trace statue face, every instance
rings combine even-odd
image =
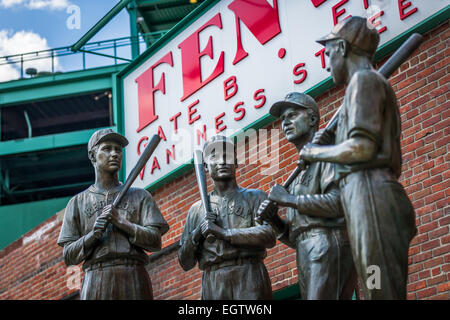
[[[97,151],[95,155],[95,165],[100,171],[105,172],[114,173],[120,170],[122,162],[122,151],[123,147],[118,143],[114,141],[105,141],[100,143],[98,147]]]
[[[236,164],[236,158],[233,149],[230,153],[230,150],[218,150],[219,148],[213,150],[210,154],[205,157],[205,161],[207,169],[211,176],[212,180],[224,180],[231,179],[235,178]]]
[[[313,120],[310,115],[307,111],[307,109],[303,109],[292,107],[288,107],[281,115],[281,121],[282,129],[288,141],[292,142],[306,135],[310,132],[312,125]]]
[[[345,67],[346,46],[344,40],[333,40],[326,43],[325,55],[329,58],[329,66],[326,70],[330,72],[334,82],[338,85],[345,84],[346,82],[346,75],[345,77],[347,71]]]

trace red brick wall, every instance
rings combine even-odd
[[[450,212],[448,197],[450,189],[450,160],[448,147],[450,140],[449,72],[450,50],[448,46],[450,31],[448,21],[425,35],[425,41],[417,52],[391,79],[401,107],[402,123],[403,173],[400,179],[416,209],[418,234],[411,243],[408,289],[408,299],[450,299],[450,238],[449,234]],[[68,272],[62,260],[62,250],[56,244],[61,222],[61,212],[34,229],[0,252],[0,299],[59,299],[76,291],[71,285],[75,274]],[[176,249],[151,261],[149,267],[156,299],[196,299],[200,298],[201,274],[197,267],[187,273],[183,271],[177,262]],[[161,188],[153,194],[172,229],[163,237],[163,246],[167,247],[178,241],[189,207],[199,199],[194,173],[190,172]],[[283,138],[279,146],[280,170],[275,176],[262,175],[259,166],[247,164],[238,167],[238,182],[242,187],[263,189],[266,193],[275,182],[281,183],[294,168],[297,156],[294,148]],[[278,242],[275,247],[269,250],[265,261],[273,284],[273,291],[297,283],[295,251]],[[330,90],[317,97],[322,116],[322,127],[342,101],[344,90],[341,86]],[[266,127],[280,129],[278,121]],[[250,152],[255,151],[256,146],[252,146]]]

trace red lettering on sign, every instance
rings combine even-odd
[[[143,178],[145,171],[146,166],[145,164],[139,175],[140,179],[143,180]]]
[[[216,133],[218,133],[226,129],[226,125],[220,126],[223,124],[223,120],[220,119],[225,116],[225,112],[224,112],[215,117],[215,125]]]
[[[327,1],[328,0],[311,0],[313,5],[315,6],[313,7],[317,7],[316,8],[323,4],[323,3]]]
[[[163,130],[161,126],[158,126],[158,130],[157,134],[160,136],[162,140],[167,141],[166,137]]]
[[[173,61],[172,52],[169,52],[157,62],[148,69],[135,80],[138,86],[138,103],[139,125],[137,132],[139,132],[153,122],[158,119],[158,115],[156,115],[155,110],[155,104],[154,95],[156,91],[160,91],[165,95],[165,73],[163,72],[159,81],[155,87],[154,84],[154,75],[153,70],[158,66],[164,63],[166,63],[173,67]]]
[[[169,120],[174,122],[174,133],[177,133],[178,128],[177,121],[178,117],[181,116],[181,112],[178,112],[178,113],[171,117]]]
[[[236,82],[236,78],[235,76],[231,76],[231,77],[224,81],[224,97],[225,101],[226,101],[232,97],[237,93],[238,89],[237,83]],[[230,93],[227,93],[231,90],[229,89],[233,89],[234,90]]]
[[[338,23],[338,17],[339,17],[345,14],[346,11],[345,8],[341,8],[343,9],[338,11],[338,10],[341,6],[348,2],[348,0],[342,0],[334,6],[332,8],[332,12],[334,25],[337,25]],[[344,19],[344,20],[352,16],[350,15]]]
[[[407,19],[406,18],[418,11],[418,8],[416,7],[412,8],[410,11],[406,12],[406,9],[412,5],[410,1],[404,2],[407,0],[398,0],[398,5],[400,17],[401,20]]]
[[[305,63],[300,63],[296,65],[293,70],[293,74],[296,76],[300,76],[301,77],[293,82],[296,84],[300,84],[305,81],[305,80],[307,77],[307,70],[302,68],[305,66]]]
[[[170,162],[169,158],[171,157],[174,161],[175,159],[175,145],[172,145],[172,152],[170,149],[166,149],[166,163],[169,164]]]
[[[183,95],[180,101],[183,101],[211,81],[224,72],[224,53],[222,50],[217,64],[212,74],[203,81],[202,82],[201,62],[201,58],[206,55],[213,59],[213,53],[212,36],[209,37],[206,47],[199,53],[199,33],[209,26],[216,26],[222,29],[222,25],[220,13],[218,13],[200,28],[178,45],[181,50],[183,86]]]
[[[146,136],[142,136],[144,137],[141,137],[137,145],[137,153],[139,157],[141,154],[141,146],[142,142],[147,141],[148,141],[148,137]],[[147,144],[146,142],[143,147],[145,148]]]
[[[206,125],[203,125],[203,132],[197,129],[196,131],[197,141],[197,145],[200,145],[200,137],[202,137],[205,142],[207,138],[206,133]]]
[[[142,136],[137,145],[137,153],[139,157],[141,154],[141,145],[144,141],[148,141],[148,137],[146,136]],[[145,164],[139,175],[141,180],[143,180],[143,178],[145,171]],[[148,143],[146,143],[142,146],[145,148],[146,147]]]
[[[369,22],[375,27],[377,27],[381,25],[381,21],[374,21],[379,18],[383,15],[384,15],[384,11],[380,11],[373,16],[368,19]],[[387,28],[388,27],[384,26],[376,31],[380,34],[387,30]]]
[[[253,107],[256,109],[258,109],[264,106],[266,101],[266,96],[263,94],[265,90],[263,89],[259,89],[257,90],[256,90],[253,97],[255,101],[257,101],[261,100],[261,102]]]
[[[363,0],[365,10],[366,9],[368,9],[369,5],[369,0]]]
[[[284,48],[280,48],[278,52],[278,56],[281,60],[282,59],[285,57],[286,53],[286,49]]]
[[[315,53],[315,57],[320,56],[321,60],[321,65],[324,70],[326,66],[325,59],[325,48],[322,48],[321,50]]]
[[[160,171],[160,166],[156,156],[153,159],[152,167],[151,169],[151,173],[152,175],[155,169],[159,169]]]
[[[263,45],[269,41],[281,32],[278,13],[278,7],[277,0],[273,0],[273,7],[265,0],[235,0],[227,7],[234,12],[235,16],[237,43],[237,49],[233,64],[234,65],[249,55],[242,46],[240,22],[241,20],[262,45]]]
[[[241,113],[241,115],[237,117],[234,118],[235,121],[239,121],[243,119],[245,115],[245,108],[242,107],[238,107],[244,105],[244,102],[238,102],[234,107],[233,109],[235,113]]]
[[[196,121],[200,119],[202,117],[199,115],[195,116],[197,117],[192,118],[192,114],[193,116],[197,111],[197,109],[193,107],[199,103],[199,99],[198,99],[192,103],[192,104],[188,106],[188,122],[190,125],[194,123]]]

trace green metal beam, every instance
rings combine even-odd
[[[151,31],[150,27],[145,20],[142,13],[139,9],[139,7],[137,8],[137,12],[138,18],[142,19],[138,25],[138,29],[139,27],[142,35],[143,34],[144,39],[147,48],[150,47],[151,43],[152,43],[157,40],[151,35]]]
[[[136,1],[132,1],[128,7],[127,9],[129,14],[130,28],[130,35],[132,40],[131,43],[131,56],[133,60],[137,58],[140,54],[139,41],[139,35],[137,23],[137,16],[138,18],[137,10],[137,6],[135,2]]]
[[[32,136],[32,127],[30,119],[26,110],[24,110],[24,115],[26,122],[28,130],[28,138],[31,138]]]
[[[111,66],[98,68],[87,70],[71,72],[55,75],[19,80],[4,83],[0,83],[0,108],[6,105],[19,103],[29,101],[35,101],[47,99],[54,97],[59,97],[102,90],[110,89],[112,85],[111,75],[121,70],[127,64],[122,64]]]
[[[47,166],[62,162],[67,161],[67,153],[70,152],[70,157],[71,163],[86,160],[88,156],[83,152],[85,151],[84,147],[80,147],[70,148],[69,149],[65,148],[60,150],[53,150],[45,152],[40,152],[38,157],[36,157],[37,153],[29,153],[19,158],[17,157],[0,158],[1,163],[3,166],[3,168],[7,168],[12,171],[19,170],[26,170],[30,168],[36,166],[36,161],[38,161],[39,166]]]
[[[149,6],[162,3],[165,0],[138,0],[136,1],[138,6],[141,7]]]
[[[128,5],[131,0],[122,0],[117,4],[102,18],[85,34],[71,47],[71,50],[75,52],[78,51],[93,37],[108,23],[124,8]]]
[[[89,170],[93,167],[86,168],[86,172],[80,172],[81,167],[74,167],[70,168],[62,168],[58,170],[53,168],[53,170],[44,172],[38,172],[23,174],[20,176],[14,176],[13,179],[14,184],[19,184],[24,185],[31,183],[36,183],[42,181],[47,181],[55,179],[63,178],[67,178],[77,176],[79,177],[82,174],[89,175],[90,171]],[[62,189],[64,185],[57,186]],[[57,167],[56,162],[55,163],[55,167]],[[87,156],[84,155],[86,160]],[[61,165],[61,163],[58,164]]]
[[[60,185],[48,187],[45,187],[30,189],[16,191],[9,193],[12,195],[27,194],[45,191],[58,190],[72,188],[76,187],[87,186],[86,187],[90,185],[94,182],[93,178],[92,180],[83,182],[70,184],[64,185]]]
[[[102,128],[91,129],[73,132],[50,135],[30,138],[29,139],[13,140],[0,143],[0,156],[25,153],[28,152],[73,146],[77,145],[86,144],[93,133]],[[116,127],[107,127],[115,130],[116,130]]]
[[[113,59],[117,59],[129,62],[133,61],[132,60],[120,57],[114,55],[110,55],[96,52],[93,51],[80,49],[79,51],[82,52],[97,55],[104,57],[112,58]]]

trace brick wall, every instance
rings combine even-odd
[[[450,56],[449,41],[450,31],[448,21],[425,35],[425,41],[417,52],[391,79],[401,107],[402,123],[403,173],[400,179],[416,209],[418,234],[411,242],[409,264],[408,299],[450,299],[450,237],[449,233],[450,211],[448,200],[450,189],[450,160],[448,146],[450,141],[449,68]],[[62,249],[56,245],[63,212],[60,212],[0,252],[0,299],[60,299],[77,291],[77,269],[67,269],[62,260]],[[190,172],[171,182],[153,194],[172,229],[163,237],[164,254],[154,254],[148,267],[152,279],[155,299],[196,299],[200,298],[201,274],[197,267],[185,273],[177,262],[176,247],[189,207],[199,199],[194,173]],[[281,169],[274,176],[266,176],[259,165],[246,164],[238,167],[238,182],[242,187],[263,189],[266,193],[275,182],[280,183],[285,180],[294,167],[297,156],[294,148],[283,137],[278,148]],[[296,283],[297,275],[294,250],[278,242],[275,247],[269,250],[265,261],[271,278],[274,291]],[[343,87],[338,87],[325,92],[316,99],[321,109],[323,126],[340,104],[344,94]],[[280,129],[280,121],[269,125],[266,129]],[[254,153],[257,146],[251,146],[247,152]],[[265,144],[258,147],[265,148]],[[212,185],[209,179],[210,190]]]

